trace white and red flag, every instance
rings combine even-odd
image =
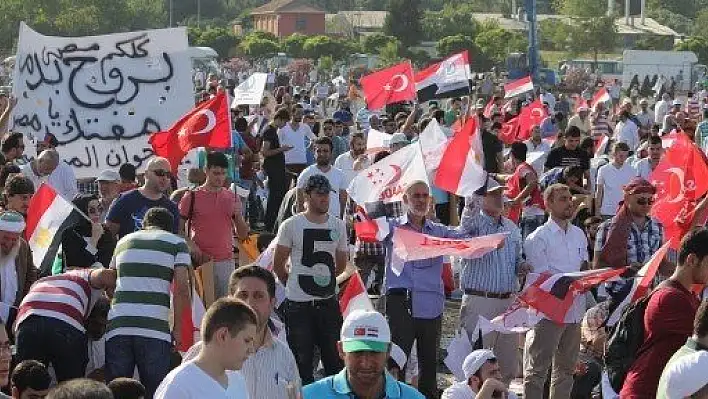
[[[564,323],[566,315],[573,304],[575,298],[586,292],[592,287],[604,282],[619,277],[627,268],[614,269],[608,268],[570,273],[560,273],[556,274],[542,273],[535,282],[522,291],[518,299],[528,306],[535,309],[549,319],[560,324]]]
[[[178,166],[186,154],[193,148],[203,147],[221,149],[231,148],[232,144],[230,114],[226,92],[220,91],[215,97],[200,104],[186,114],[172,126],[168,130],[154,133],[149,140],[155,154],[169,160],[173,173],[176,173]]]
[[[397,256],[405,261],[412,261],[441,256],[455,256],[470,259],[478,258],[498,248],[508,234],[496,234],[471,238],[462,239],[440,238],[421,233],[409,229],[395,228],[393,238],[393,249]]]
[[[423,165],[423,159],[420,143],[414,143],[383,159],[357,174],[350,184],[347,191],[351,199],[360,205],[381,202],[385,203],[401,201],[406,186],[415,181],[421,181],[428,182],[426,171]]]
[[[481,133],[476,118],[468,118],[462,127],[449,142],[443,154],[435,176],[435,187],[465,197],[469,196],[484,185],[487,179],[486,173],[483,168],[484,155],[482,146]]]
[[[180,352],[185,353],[197,342],[201,340],[200,331],[201,323],[206,311],[201,298],[196,291],[194,287],[191,287],[192,293],[190,303],[190,307],[184,309],[181,318],[180,317],[181,322],[179,326],[174,326],[174,328],[179,328],[181,333],[181,341],[176,349]],[[172,300],[173,284],[170,285],[170,295]]]
[[[360,82],[366,99],[367,107],[370,110],[378,110],[389,104],[416,99],[416,90],[413,71],[410,62],[406,61],[386,69],[372,73],[361,78]]]
[[[471,76],[470,68],[469,55],[468,50],[455,54],[418,72],[415,76],[415,83],[419,102],[424,102],[429,100],[462,96],[470,93],[469,80]]]
[[[606,102],[611,101],[611,97],[605,87],[603,87],[595,93],[592,100],[592,104],[593,108],[598,102]]]
[[[514,97],[527,92],[534,90],[533,82],[530,76],[526,77],[512,81],[504,85],[505,98],[509,98]]]
[[[613,295],[610,303],[608,320],[606,326],[613,326],[619,319],[625,308],[648,294],[649,290],[658,270],[670,247],[670,241],[661,246],[649,260],[637,273],[635,277],[631,280],[632,284],[626,284],[625,292],[618,293],[618,296]]]
[[[26,219],[26,227],[24,233],[25,238],[31,250],[34,264],[39,270],[39,276],[47,276],[52,274],[52,268],[61,240],[63,231],[74,226],[83,219],[89,218],[55,191],[50,185],[42,183],[30,201]]]
[[[358,271],[355,271],[348,280],[346,286],[343,291],[339,302],[340,308],[343,318],[346,318],[349,313],[355,310],[374,310],[373,306],[369,297],[364,283]]]
[[[388,150],[390,146],[391,135],[374,129],[370,129],[367,133],[367,153],[371,154],[375,154],[381,151]]]
[[[674,140],[649,178],[652,183],[657,189],[656,201],[652,207],[651,214],[663,223],[665,230],[665,240],[671,239],[671,245],[673,249],[678,249],[682,238],[692,226],[697,202],[708,190],[708,167],[704,156],[700,150],[684,132],[676,133]]]

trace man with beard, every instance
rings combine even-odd
[[[634,167],[637,176],[647,180],[651,174],[658,165],[661,160],[663,153],[662,141],[660,137],[656,136],[651,136],[647,141],[648,158],[643,158],[635,162]]]
[[[30,287],[37,279],[37,270],[33,263],[32,254],[28,244],[21,236],[25,228],[25,222],[23,216],[17,212],[11,211],[0,212],[0,281],[2,281],[0,294],[0,319],[6,322],[7,327],[12,328],[16,314],[16,310],[29,291]]]
[[[333,165],[345,174],[345,187],[347,187],[360,170],[362,170],[369,166],[370,162],[368,157],[366,154],[366,141],[364,135],[361,133],[354,133],[350,135],[350,150],[347,152],[337,157]]]
[[[316,163],[307,167],[298,178],[297,185],[298,189],[297,194],[296,209],[299,213],[305,211],[304,206],[305,194],[303,189],[307,183],[309,178],[314,175],[322,175],[326,177],[330,184],[331,188],[329,206],[329,214],[337,218],[341,218],[346,205],[347,195],[346,190],[347,186],[346,178],[341,169],[331,166],[332,156],[332,140],[327,137],[320,137],[315,142]]]
[[[339,338],[339,330],[342,323],[342,317],[335,293],[336,277],[345,270],[348,252],[348,243],[346,227],[344,221],[329,213],[332,188],[327,178],[321,174],[314,174],[307,179],[303,187],[306,205],[304,212],[295,215],[284,222],[279,228],[273,262],[273,271],[281,282],[286,283],[286,301],[282,304],[287,318],[286,329],[289,346],[293,350],[303,384],[308,384],[314,382],[313,369],[314,345],[318,346],[326,375],[336,374],[342,367],[342,362],[337,352],[336,343]],[[286,270],[286,263],[289,259],[290,268]]]

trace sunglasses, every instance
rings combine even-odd
[[[166,170],[158,169],[152,171],[156,176],[161,177],[171,177],[171,172]]]
[[[636,201],[638,205],[646,206],[647,205],[652,205],[655,201],[655,199],[653,198],[637,198]]]

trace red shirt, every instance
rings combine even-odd
[[[679,284],[675,284],[658,290],[653,294],[648,304],[644,317],[645,334],[643,343],[638,352],[638,356],[629,371],[620,394],[621,399],[638,399],[655,398],[660,377],[664,367],[670,358],[685,342],[688,337],[692,335],[694,317],[700,303],[696,296]]]

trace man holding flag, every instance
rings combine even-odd
[[[572,390],[574,372],[580,344],[580,323],[585,312],[585,295],[578,295],[567,313],[563,324],[558,324],[546,318],[542,320],[527,334],[524,352],[524,398],[542,398],[549,367],[552,367],[550,399],[569,398]],[[577,272],[588,268],[587,238],[581,229],[571,223],[574,213],[574,207],[570,190],[565,184],[553,184],[544,191],[544,201],[550,216],[549,220],[530,235],[526,240],[524,247],[527,259],[534,267],[535,272],[545,272],[558,273]]]

